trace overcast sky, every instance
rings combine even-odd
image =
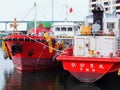
[[[26,16],[27,13],[30,12],[30,11],[34,5],[34,2],[36,2],[37,10],[37,15],[36,20],[39,21],[52,21],[50,20],[57,21],[64,21],[66,17],[66,9],[68,14],[67,16],[67,20],[72,21],[81,21],[82,19],[82,22],[87,14],[88,16],[88,1],[90,0],[5,0],[0,0],[0,21],[13,21],[15,17],[16,19],[17,17],[17,21],[28,21],[26,20],[31,21],[31,20],[33,21],[35,17],[35,9],[32,10],[31,13]],[[18,25],[18,29],[22,29],[22,30],[26,29],[26,24],[24,23]],[[0,23],[0,30],[6,30],[6,24],[2,23]],[[14,30],[9,26],[11,25],[7,24],[7,30]],[[73,12],[71,13],[69,13],[69,10],[72,6]],[[53,14],[52,14],[52,4],[53,5]],[[52,15],[53,17],[53,19],[52,20]],[[53,4],[52,3],[52,1],[53,1]],[[67,5],[67,9],[66,7]]]
[[[53,15],[52,12],[52,0],[0,0],[0,21],[5,20],[14,20],[12,19],[17,18],[17,20],[22,20],[23,17],[30,11],[34,4],[35,1],[37,5],[37,20],[52,20],[52,14],[53,16],[53,20],[64,20],[66,16],[66,4],[68,7],[67,9],[68,13],[68,17],[67,15],[68,20],[83,20],[83,19],[87,14],[88,16],[88,0],[53,0]],[[34,9],[28,16],[23,19],[25,20],[34,20]],[[70,15],[69,11],[69,8],[72,7],[73,11]]]

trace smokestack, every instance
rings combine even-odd
[[[101,26],[100,30],[103,30],[103,7],[101,6],[97,6],[93,8],[95,9],[92,10],[93,14],[93,22],[94,24],[97,23]]]

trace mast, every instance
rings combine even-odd
[[[36,36],[36,31],[37,21],[36,23],[37,11],[36,2],[34,2],[35,12],[34,22],[35,20],[34,24],[35,34]]]
[[[14,22],[13,27],[14,27],[14,31],[17,31],[17,25],[16,18],[14,18]]]
[[[10,27],[13,28],[13,32],[16,31],[17,31],[17,25],[18,27],[17,22],[15,17],[13,23],[14,24],[10,24]]]
[[[54,0],[52,0],[52,18],[51,18],[53,22],[54,17],[53,19],[54,15]]]
[[[65,21],[67,21],[68,17],[68,10],[67,12],[68,8],[68,5],[66,3],[66,14]]]

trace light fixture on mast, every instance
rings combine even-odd
[[[14,31],[17,31],[17,25],[18,27],[16,20],[16,18],[14,18],[14,20],[13,24],[10,24],[10,27],[15,29],[12,30]]]

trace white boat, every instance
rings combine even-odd
[[[59,22],[53,23],[52,27],[52,31],[53,31],[55,36],[59,42],[64,42],[65,45],[69,47],[70,46],[73,44],[73,39],[76,34],[80,33],[80,26],[78,23],[70,22],[66,22],[68,21],[64,22]]]

